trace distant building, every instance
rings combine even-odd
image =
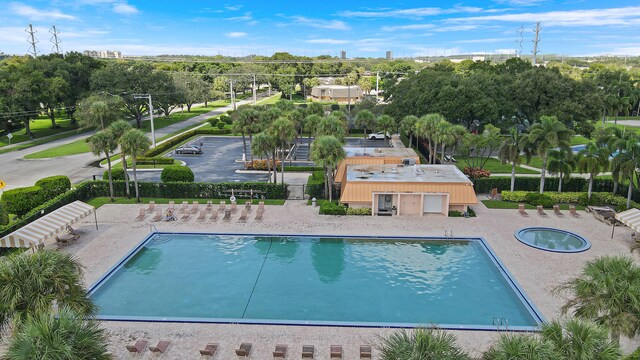
[[[101,58],[118,59],[122,58],[122,54],[120,51],[102,50],[98,51],[92,50],[87,50],[83,51],[84,56],[88,56],[96,58]]]
[[[393,52],[391,51],[386,51],[386,59],[389,60],[393,60]]]
[[[341,103],[348,103],[350,98],[352,103],[360,101],[363,95],[362,89],[358,86],[352,85],[353,86],[335,85],[321,85],[312,87],[311,95],[314,100],[327,101],[335,101]]]
[[[347,59],[347,55],[345,50],[341,50],[341,59]]]

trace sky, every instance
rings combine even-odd
[[[119,50],[126,56],[170,54],[244,56],[252,54],[269,56],[278,50],[308,56],[326,55],[339,56],[344,49],[349,57],[384,57],[385,51],[392,50],[395,57],[434,56],[479,53],[514,53],[531,54],[535,23],[541,21],[539,53],[571,56],[610,55],[640,55],[640,2],[612,0],[510,0],[458,1],[345,1],[245,1],[91,0],[36,0],[8,1],[0,0],[0,51],[9,54],[26,54],[29,50],[27,27],[31,23],[36,31],[37,46],[40,54],[52,53],[51,26],[55,26],[59,33],[62,51],[105,50]]]

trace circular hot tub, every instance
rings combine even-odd
[[[573,253],[582,252],[588,250],[591,246],[590,242],[581,236],[571,232],[554,228],[540,227],[528,227],[519,230],[515,233],[515,237],[521,242],[529,246],[539,249],[547,251],[565,253]]]

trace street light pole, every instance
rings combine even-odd
[[[152,147],[156,147],[155,131],[154,126],[153,111],[152,98],[150,94],[139,94],[137,95],[133,95],[134,99],[147,99],[149,104],[149,114],[151,127],[152,139]]]

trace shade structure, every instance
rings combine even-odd
[[[0,247],[28,248],[32,247],[34,248],[43,244],[48,239],[53,237],[68,226],[95,212],[94,207],[81,201],[76,201],[60,208],[40,218],[0,239]]]
[[[617,220],[623,223],[635,231],[640,233],[640,210],[633,208],[617,214],[614,216]]]

